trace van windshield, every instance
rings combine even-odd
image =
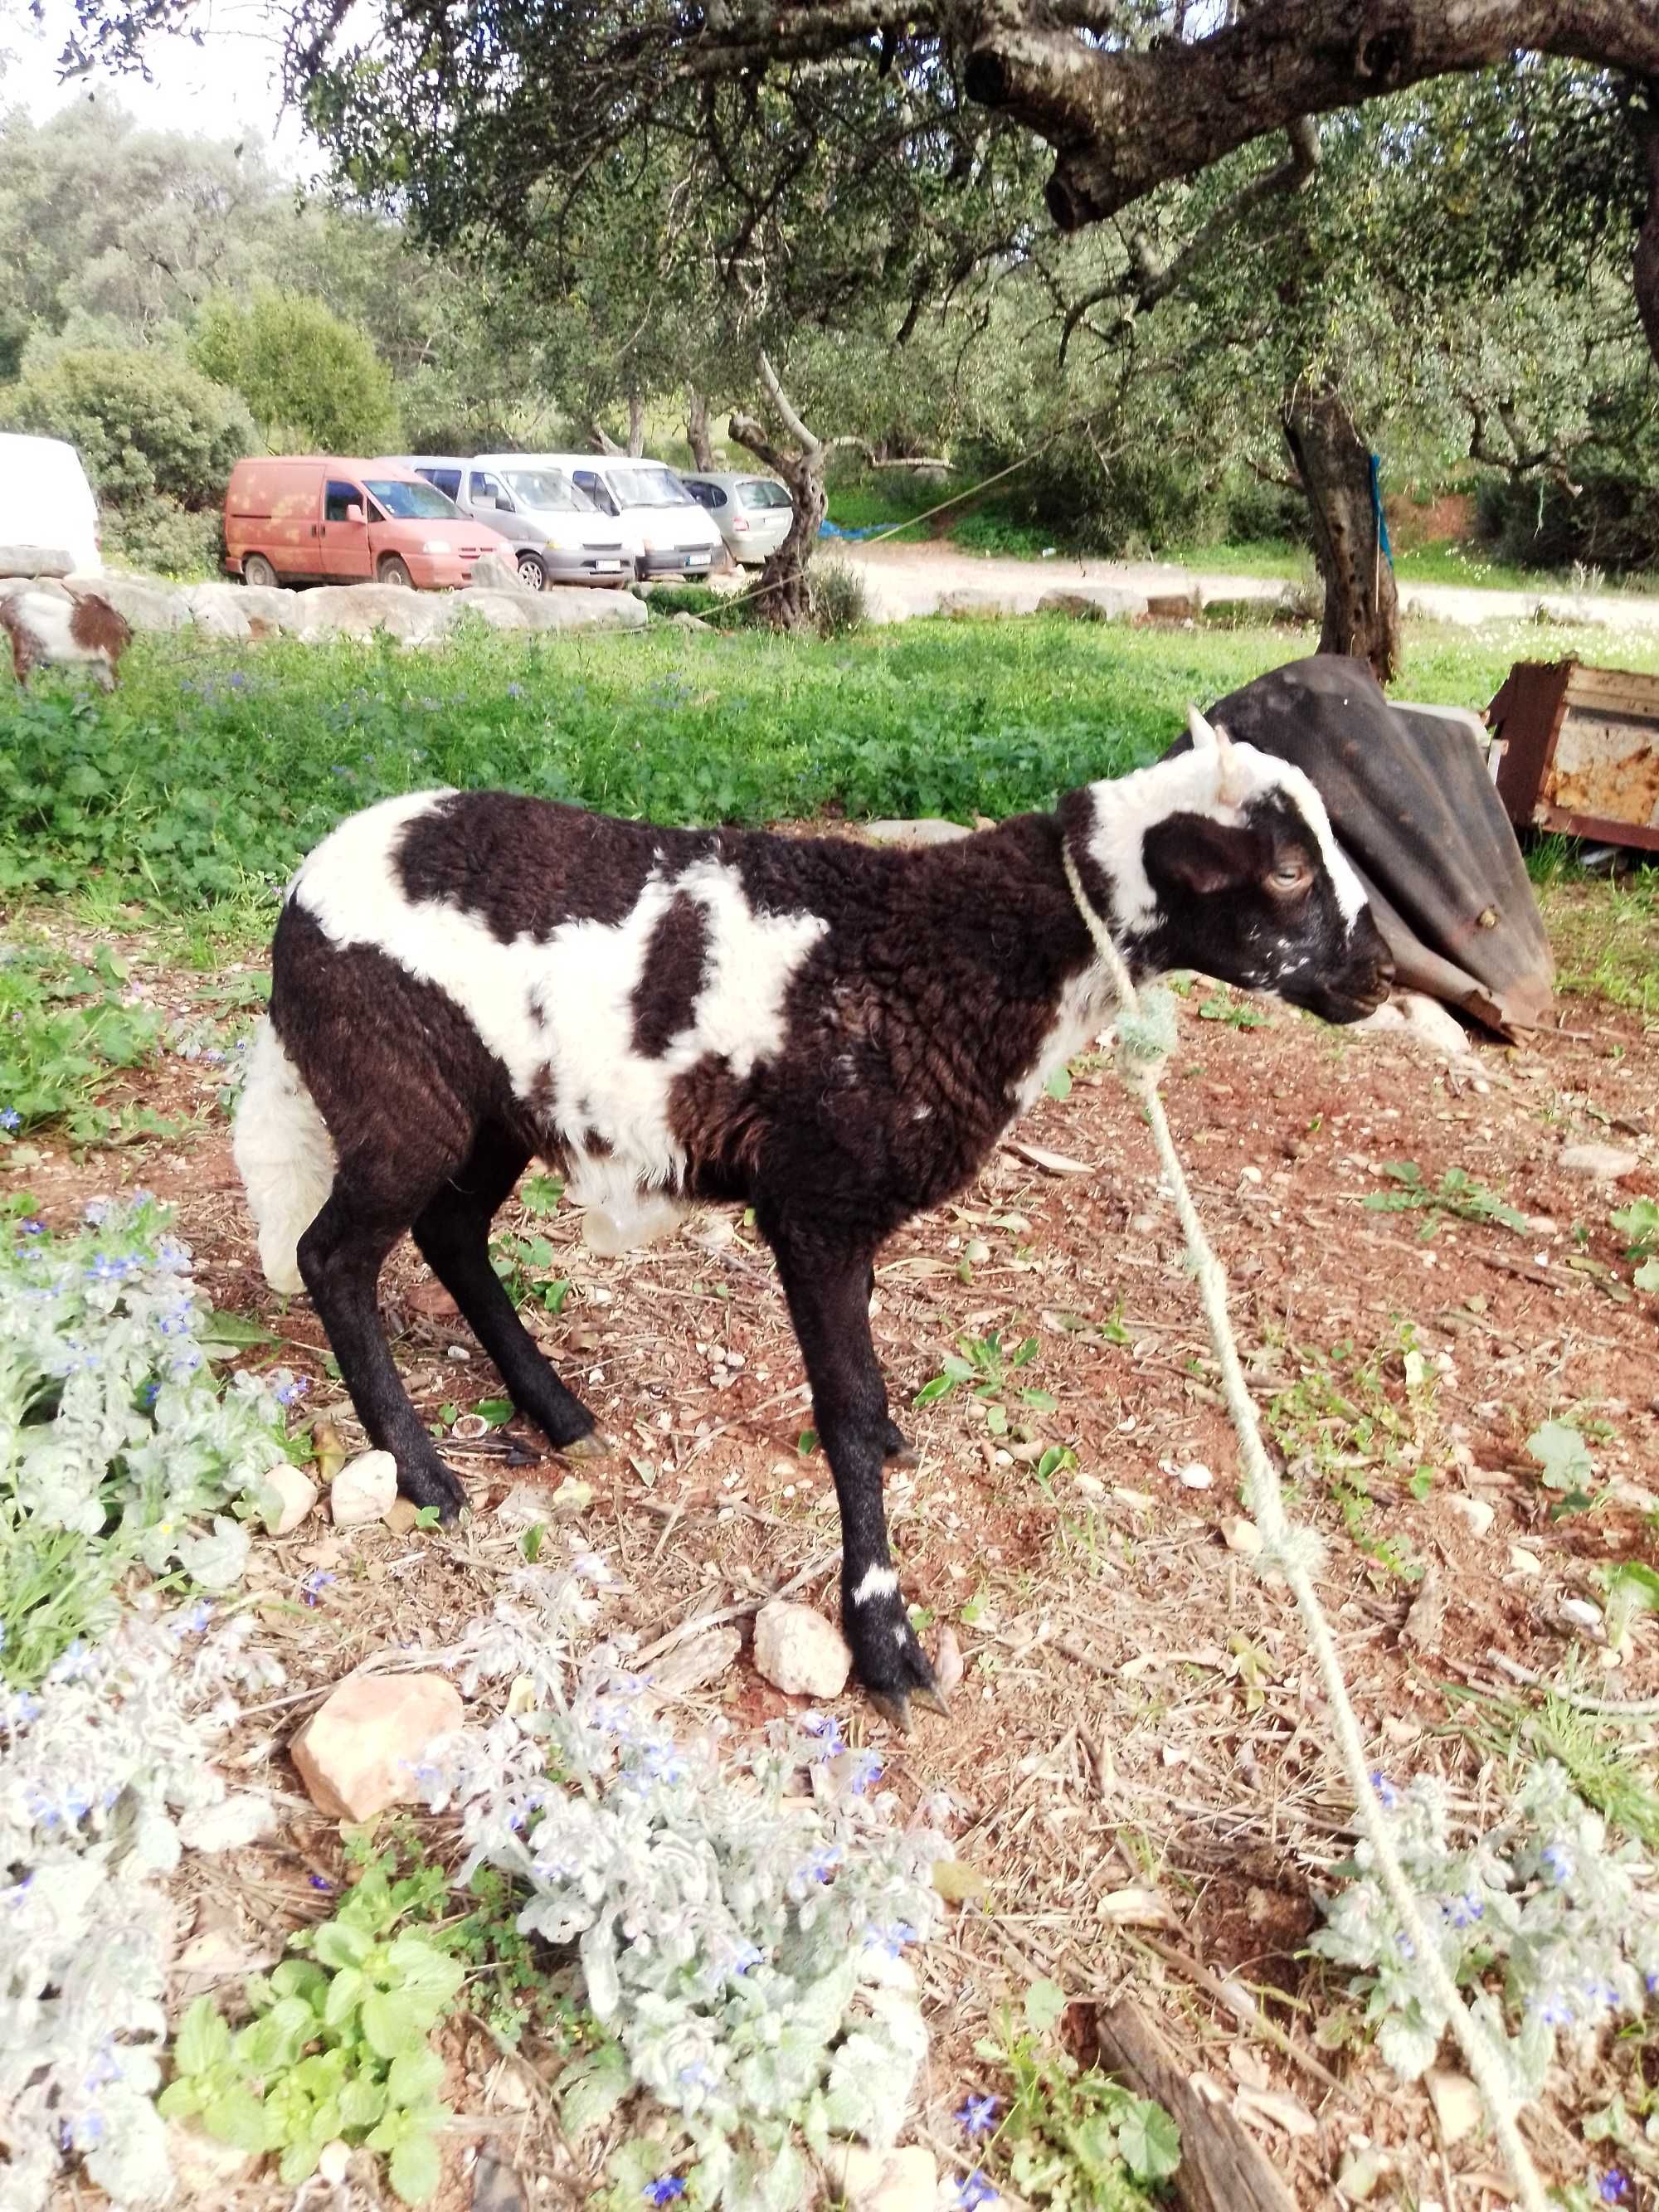
[[[417,480],[365,478],[364,488],[388,515],[399,519],[459,520],[460,513],[453,501],[431,484]]]
[[[573,484],[568,477],[556,469],[503,471],[504,478],[517,502],[531,511],[590,513],[595,511],[594,504],[586,493]]]
[[[696,505],[678,477],[665,467],[616,467],[606,471],[618,499],[628,507],[663,508]]]

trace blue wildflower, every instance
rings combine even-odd
[[[175,1618],[173,1626],[176,1635],[198,1635],[204,1632],[210,1622],[213,1612],[212,1603],[204,1599],[198,1599]]]
[[[1454,1898],[1442,1900],[1442,1913],[1453,1927],[1461,1929],[1473,1925],[1484,1917],[1484,1904],[1472,1891],[1467,1891]]]
[[[141,1402],[147,1410],[154,1407],[161,1387],[159,1381],[152,1380],[143,1387],[140,1394]]]
[[[1605,2171],[1599,2179],[1598,2193],[1602,2203],[1612,2204],[1627,2201],[1631,2194],[1631,2184],[1628,2177],[1620,2169],[1612,2168]]]
[[[812,1711],[802,1717],[800,1724],[806,1733],[818,1739],[821,1747],[813,1756],[824,1759],[837,1755],[847,1747],[838,1723],[833,1717]]]
[[[325,1893],[331,1892],[333,1886],[328,1879],[319,1874],[313,1873],[309,1875],[310,1885],[313,1889]]]
[[[686,2185],[683,2178],[671,2175],[662,2177],[647,2185],[642,2193],[648,2203],[656,2206],[666,2205],[684,2194]]]
[[[956,2184],[956,2202],[961,2212],[974,2212],[974,2209],[998,2199],[999,2193],[981,2170],[976,2168]]]
[[[13,1133],[21,1127],[21,1115],[16,1109],[10,1107],[0,1109],[0,1129]]]
[[[1565,2027],[1572,2025],[1575,2018],[1573,2007],[1564,1993],[1558,1991],[1547,1991],[1528,2001],[1528,2009],[1551,2027]]]
[[[1400,1801],[1399,1791],[1380,1770],[1372,1770],[1369,1777],[1370,1785],[1383,1809],[1392,1811],[1397,1808]]]
[[[518,699],[523,696],[523,686],[516,683],[508,684],[506,688],[506,696],[511,698]]]
[[[279,1403],[286,1407],[295,1404],[310,1389],[309,1377],[289,1374],[282,1380],[275,1382],[273,1394]]]
[[[991,2094],[969,2095],[955,2116],[958,2123],[970,2137],[980,2137],[991,2132],[995,2125],[995,2117],[1000,2100]]]
[[[230,687],[234,690],[240,690],[246,687],[248,678],[243,672],[237,670],[231,672],[227,680]]]
[[[1541,1863],[1553,1883],[1559,1886],[1565,1883],[1574,1872],[1574,1863],[1571,1852],[1565,1845],[1559,1843],[1552,1843],[1540,1853]]]
[[[333,1573],[316,1569],[304,1578],[300,1586],[300,1593],[306,1606],[314,1607],[319,1601],[321,1590],[337,1578]]]
[[[881,1762],[873,1753],[866,1751],[859,1754],[850,1780],[852,1794],[863,1796],[872,1784],[879,1780],[884,1771]]]
[[[30,1217],[17,1224],[17,1233],[22,1236],[33,1237],[46,1234],[45,1224],[40,1218]]]

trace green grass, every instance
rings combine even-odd
[[[301,855],[341,817],[379,797],[435,785],[503,786],[663,822],[753,823],[827,813],[969,817],[1050,805],[1060,790],[1154,759],[1180,731],[1188,700],[1207,701],[1313,646],[1300,630],[1162,632],[1054,620],[916,622],[831,641],[674,630],[548,641],[496,635],[416,653],[389,642],[216,646],[200,640],[141,639],[125,661],[121,689],[107,699],[50,679],[29,696],[0,689],[0,896],[68,895],[109,915],[133,898],[167,913],[199,961],[218,931],[245,937]],[[1406,696],[1467,703],[1490,698],[1513,659],[1540,650],[1539,632],[1515,624],[1480,632],[1414,626],[1399,688]],[[1659,668],[1658,636],[1620,642],[1622,662]],[[1547,650],[1597,649],[1566,629],[1549,631]]]

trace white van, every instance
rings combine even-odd
[[[683,576],[703,579],[717,561],[725,562],[724,541],[711,519],[690,496],[678,476],[665,464],[647,458],[568,453],[538,453],[518,456],[518,465],[560,470],[605,514],[619,521],[639,578]]]
[[[465,513],[510,540],[520,582],[537,592],[551,583],[621,586],[633,578],[633,558],[622,529],[572,483],[568,473],[520,454],[499,453],[471,457],[420,455],[402,457],[398,465],[411,471],[446,494]]]
[[[0,545],[66,552],[76,573],[100,573],[102,568],[97,508],[94,495],[77,453],[70,445],[58,439],[0,432]]]

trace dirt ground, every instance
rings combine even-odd
[[[944,1792],[957,1853],[987,1883],[922,1957],[933,2045],[915,2133],[961,2171],[954,2106],[992,2081],[974,2043],[1034,1978],[1052,1976],[1080,2008],[1128,1995],[1255,2136],[1302,2206],[1323,2206],[1356,2140],[1385,2147],[1393,2176],[1376,2200],[1480,2212],[1508,2200],[1490,2140],[1440,2141],[1426,2097],[1328,2031],[1352,2017],[1339,1982],[1304,1954],[1318,1885],[1352,1842],[1352,1812],[1294,1607],[1240,1550],[1237,1459],[1146,1133],[1106,1066],[1079,1063],[1070,1100],[1042,1102],[962,1203],[911,1225],[879,1265],[874,1326],[898,1416],[921,1455],[888,1488],[906,1595],[957,1638],[964,1666],[953,1716],[899,1740],[849,1692],[836,1710],[907,1804]],[[1632,1296],[1610,1208],[1659,1190],[1659,1034],[1595,998],[1562,999],[1560,1032],[1444,1066],[1396,1037],[1337,1032],[1269,1006],[1261,1027],[1237,1026],[1243,1005],[1200,983],[1184,1000],[1165,1096],[1203,1212],[1231,1273],[1236,1324],[1301,1510],[1329,1540],[1322,1592],[1377,1763],[1397,1782],[1434,1771],[1470,1818],[1490,1799],[1502,1726],[1522,1725],[1536,1676],[1636,1700],[1659,1692],[1659,1632],[1645,1627],[1618,1669],[1561,1601],[1600,1596],[1599,1566],[1656,1556],[1659,1437],[1655,1301]],[[801,1455],[806,1393],[766,1250],[734,1215],[701,1216],[672,1242],[614,1260],[586,1253],[568,1212],[532,1221],[507,1213],[498,1226],[547,1236],[573,1288],[561,1315],[535,1325],[622,1452],[600,1468],[580,1532],[626,1579],[617,1619],[648,1645],[690,1621],[757,1604],[783,1585],[835,1612],[838,1552],[833,1496],[822,1454]],[[294,1693],[247,1725],[232,1756],[279,1799],[280,1841],[191,1869],[180,1897],[180,1943],[208,1937],[216,1966],[178,1983],[181,1998],[278,1949],[286,1930],[330,1909],[312,1877],[338,1878],[339,1838],[301,1794],[283,1747],[320,1694],[377,1649],[446,1640],[487,1606],[520,1533],[499,1510],[515,1484],[561,1481],[566,1468],[519,1422],[454,1455],[475,1509],[457,1533],[333,1532],[321,1518],[257,1549],[252,1583]],[[189,1138],[77,1159],[47,1142],[25,1172],[46,1215],[64,1220],[93,1192],[142,1183],[172,1202],[215,1304],[262,1319],[352,1443],[359,1439],[306,1302],[282,1310],[258,1277],[210,1066],[173,1056],[125,1092],[171,1114],[207,1109]],[[581,2202],[585,2189],[549,2121],[544,2081],[467,2020],[451,2034],[453,2125],[445,2208],[471,2203],[475,2158],[510,2168],[533,2204]],[[496,1395],[495,1376],[407,1247],[385,1283],[398,1360],[423,1413]],[[1569,1411],[1596,1423],[1597,1508],[1556,1520],[1523,1442],[1539,1421]],[[1039,1346],[1006,1389],[1007,1430],[966,1390],[910,1407],[954,1345],[989,1336]],[[1455,1167],[1527,1218],[1525,1229],[1364,1206],[1405,1161],[1431,1186]],[[1581,2178],[1590,2156],[1564,2120],[1581,2090],[1564,2077],[1528,2121],[1545,2172]],[[784,1709],[744,1656],[721,1681],[687,1699],[684,1725],[718,1709],[746,1723]],[[1641,1164],[1615,1188],[1561,1170],[1562,1146],[1585,1139],[1627,1146]],[[300,2201],[274,2184],[209,2187],[216,2203],[257,2212]],[[209,981],[144,969],[143,988],[185,1015]],[[338,2192],[311,2184],[307,2206],[373,2199],[356,2170]],[[1076,1460],[1042,1485],[1034,1462],[1054,1443]],[[1552,926],[1571,931],[1589,891],[1558,900]],[[1051,1172],[1018,1144],[1047,1147],[1084,1171]],[[292,1602],[318,1572],[333,1575],[313,1609]]]

